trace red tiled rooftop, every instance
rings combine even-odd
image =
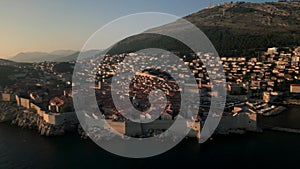
[[[51,103],[56,105],[59,106],[63,105],[64,103],[64,101],[57,97],[55,97],[49,101],[51,102]]]

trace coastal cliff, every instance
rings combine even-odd
[[[65,134],[64,125],[54,125],[46,123],[43,119],[34,112],[29,111],[27,110],[23,110],[25,111],[18,112],[16,116],[11,122],[11,124],[16,125],[23,128],[26,128],[38,131],[40,135],[50,136],[59,135],[63,135]]]
[[[13,125],[19,126],[20,127],[38,131],[39,135],[50,136],[54,136],[63,135],[70,132],[71,133],[76,133],[77,131],[77,125],[69,123],[64,123],[59,125],[55,125],[47,123],[47,122],[35,112],[32,110],[23,109],[19,110],[17,106],[12,103],[8,102],[0,102],[0,122],[7,122]]]
[[[10,102],[0,102],[0,123],[3,122],[9,122],[13,120],[16,116],[17,112],[19,111],[15,104]]]

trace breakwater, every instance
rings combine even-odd
[[[279,114],[286,110],[288,108],[281,106],[279,106],[274,109],[263,113],[263,116],[274,116]]]
[[[292,133],[300,134],[300,129],[296,129],[281,127],[270,127],[272,128],[268,128],[268,130],[277,131],[285,132]]]
[[[282,103],[289,105],[300,105],[300,100],[296,99],[289,99],[285,101]]]

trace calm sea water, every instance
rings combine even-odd
[[[171,150],[158,156],[144,159],[132,159],[120,157],[109,153],[99,147],[91,141],[81,139],[77,136],[51,137],[50,138],[39,136],[36,132],[11,126],[8,124],[0,124],[0,169],[7,169],[13,168],[20,169],[26,168],[31,169],[39,168],[43,169],[62,168],[101,168],[105,169],[114,168],[132,169],[169,168],[184,168],[188,167],[199,168],[256,168],[264,166],[270,168],[300,168],[299,160],[300,152],[300,134],[266,131],[263,133],[248,133],[244,135],[216,136],[211,140],[201,145],[197,144],[196,139],[188,139],[184,140],[178,145]],[[296,128],[300,128],[300,107],[294,106],[285,113],[273,118],[274,123],[287,127],[291,126]],[[271,118],[258,118],[262,122],[270,124]]]

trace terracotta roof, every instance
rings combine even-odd
[[[50,103],[54,104],[58,106],[60,106],[64,104],[64,101],[61,99],[57,97],[54,97],[54,98],[50,100]]]

